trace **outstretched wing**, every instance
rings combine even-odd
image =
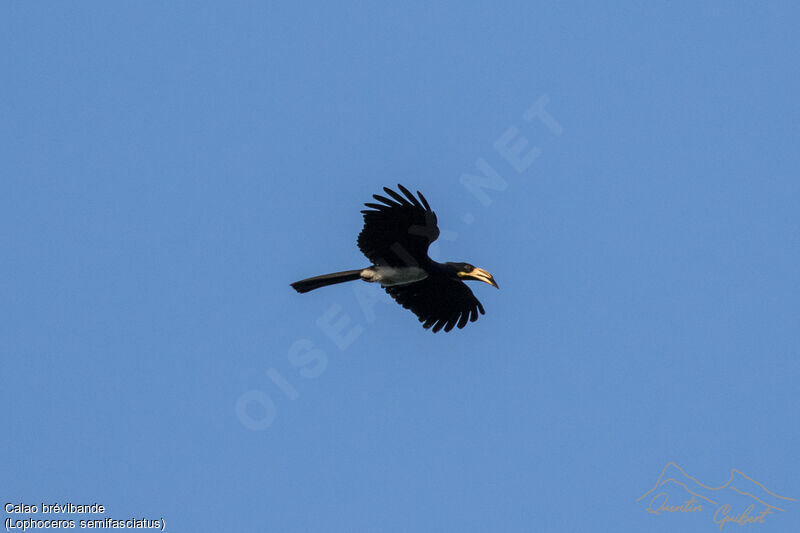
[[[364,226],[358,237],[358,247],[374,265],[405,266],[414,266],[427,262],[428,247],[439,235],[436,216],[423,195],[417,191],[418,199],[405,187],[397,185],[403,196],[388,188],[383,189],[389,197],[373,194],[374,199],[382,203],[366,203],[367,210],[362,210],[364,218]]]
[[[390,286],[385,288],[386,292],[394,298],[399,304],[415,313],[425,329],[433,327],[433,332],[439,332],[443,327],[446,333],[455,327],[462,328],[466,325],[467,321],[476,321],[480,313],[484,315],[484,308],[464,282],[446,277],[434,275],[421,281],[405,285]]]

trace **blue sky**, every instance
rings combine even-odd
[[[778,496],[799,499],[800,264],[798,10],[794,3],[600,3],[411,5],[171,2],[4,2],[0,7],[0,210],[1,496],[4,502],[102,503],[109,518],[164,518],[170,531],[717,531],[717,507],[684,513],[648,513],[646,494],[670,461],[708,488],[723,486],[734,468]],[[377,288],[358,282],[298,295],[287,285],[298,278],[367,265],[355,245],[362,203],[381,188],[399,183],[422,191],[438,214],[442,235],[434,251],[440,259],[468,261],[493,272],[502,289],[472,285],[487,314],[461,331],[433,335]],[[778,498],[787,505],[748,529],[765,532],[798,530],[800,503]],[[475,194],[461,182],[488,165],[496,173],[495,186]],[[719,488],[717,501],[738,515],[749,503]],[[520,162],[502,150],[524,138]],[[675,506],[689,497],[678,490],[668,496]],[[525,115],[537,102],[547,114]]]

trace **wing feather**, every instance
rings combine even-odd
[[[362,210],[364,218],[364,226],[358,238],[358,246],[371,262],[376,265],[404,266],[425,263],[429,260],[427,254],[429,246],[439,235],[436,216],[422,195],[418,193],[420,200],[416,199],[404,186],[397,186],[408,198],[388,188],[383,189],[389,197],[378,194],[372,195],[379,203],[370,202],[365,204],[368,209]]]
[[[427,201],[421,192],[417,191],[417,193],[423,205],[426,210],[430,210],[430,207]]]
[[[393,199],[399,204],[403,206],[411,207],[413,205],[408,200],[396,192],[384,186],[384,191]]]
[[[479,313],[484,314],[483,307],[466,284],[459,280],[455,280],[443,275],[433,275],[425,279],[411,284],[386,287],[386,292],[401,305],[415,313],[425,329],[432,328],[433,333],[443,329],[447,332],[451,331],[454,327],[463,328],[468,322],[477,320]]]

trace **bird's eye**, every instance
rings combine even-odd
[[[463,270],[466,272],[471,272],[474,268],[472,265],[466,264]]]

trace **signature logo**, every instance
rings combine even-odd
[[[736,469],[731,469],[728,481],[722,485],[715,487],[704,484],[688,474],[677,464],[670,462],[665,466],[653,487],[636,500],[646,505],[645,511],[653,515],[676,514],[709,514],[721,531],[728,524],[743,526],[763,523],[773,515],[785,512],[795,499],[779,495],[767,489],[764,485]]]

